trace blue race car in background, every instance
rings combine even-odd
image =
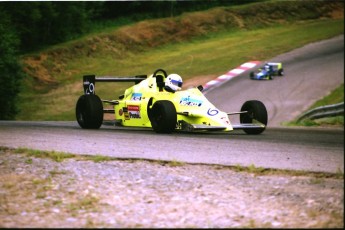
[[[255,80],[273,80],[273,76],[282,76],[284,75],[284,71],[282,65],[282,63],[278,63],[268,62],[270,63],[265,63],[265,65],[261,68],[258,69],[258,72],[250,72],[250,79]]]

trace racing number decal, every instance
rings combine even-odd
[[[93,83],[90,83],[87,89],[86,88],[85,94],[94,94],[94,88],[95,88]]]
[[[210,109],[212,108],[208,109],[207,114],[210,116],[214,116],[218,114],[219,112],[219,110],[215,109]]]
[[[96,80],[94,75],[84,75],[83,78],[83,87],[85,95],[93,94],[94,96],[95,92],[95,82]]]

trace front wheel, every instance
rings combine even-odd
[[[177,116],[176,109],[174,105],[171,101],[166,100],[162,100],[154,103],[152,107],[149,112],[149,116],[152,128],[157,133],[171,133],[175,130],[177,121]]]
[[[103,105],[101,99],[96,95],[91,94],[89,95],[84,95],[80,96],[77,102],[76,107],[76,117],[77,121],[81,128],[88,129],[99,129],[103,122]]]
[[[250,100],[252,101],[247,101],[242,105],[241,110],[242,111],[247,111],[247,113],[240,114],[240,120],[241,124],[250,124],[261,123],[265,125],[265,127],[261,128],[245,128],[243,129],[245,133],[250,134],[259,134],[263,132],[264,131],[267,124],[268,117],[267,115],[267,111],[265,105],[260,101],[254,100]]]

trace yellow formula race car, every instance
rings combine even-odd
[[[158,133],[171,133],[175,131],[186,131],[190,132],[197,131],[231,131],[235,129],[241,129],[248,134],[260,134],[265,130],[267,123],[267,112],[266,108],[262,102],[256,100],[246,101],[239,112],[227,113],[216,108],[202,93],[203,87],[199,86],[185,90],[181,90],[182,84],[182,80],[180,76],[176,74],[167,75],[166,71],[159,69],[149,76],[143,75],[131,77],[97,77],[94,75],[87,75],[83,76],[83,81],[84,95],[80,96],[76,104],[76,118],[79,125],[85,129],[99,129],[103,123],[104,113],[113,113],[115,126],[132,127],[142,127],[151,128]],[[95,93],[95,86],[96,82],[134,82],[134,85],[125,90],[124,94],[113,100],[101,100]],[[228,118],[233,115],[240,115],[240,124],[232,124]],[[104,109],[103,104],[113,105],[113,109]]]

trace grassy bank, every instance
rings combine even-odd
[[[185,162],[175,161],[154,160],[146,159],[131,159],[111,157],[104,155],[100,154],[96,155],[82,155],[64,152],[51,151],[47,151],[24,148],[16,148],[16,149],[0,146],[0,152],[8,153],[13,154],[19,154],[27,158],[26,162],[29,164],[32,162],[32,158],[40,158],[49,159],[56,162],[62,162],[69,159],[74,159],[80,161],[91,161],[95,163],[100,163],[110,161],[122,161],[129,162],[144,161],[148,163],[162,165],[170,167],[177,167],[187,165],[203,165],[198,163],[190,164]],[[344,174],[339,168],[336,173],[321,172],[317,172],[298,170],[278,169],[257,167],[256,165],[244,166],[239,165],[229,166],[213,164],[208,164],[216,169],[226,169],[231,170],[237,172],[242,172],[251,173],[257,176],[272,175],[302,176],[308,176],[320,179],[325,178],[344,179]]]
[[[344,117],[343,115],[341,116],[330,117],[317,119],[314,120],[306,119],[298,122],[297,119],[293,121],[284,123],[284,125],[291,126],[344,126]],[[320,100],[315,102],[307,111],[318,107],[323,106],[344,102],[344,84],[342,84],[328,95],[323,98]]]
[[[30,77],[25,79],[19,101],[21,112],[17,117],[18,120],[74,120],[75,102],[82,93],[82,75],[87,74],[122,76],[129,76],[141,74],[151,74],[155,69],[162,68],[170,72],[175,72],[181,74],[186,82],[191,78],[207,75],[218,75],[249,60],[265,60],[309,43],[329,38],[344,33],[343,13],[333,13],[331,17],[310,18],[280,19],[286,15],[277,14],[276,20],[272,15],[258,15],[258,23],[254,24],[253,17],[247,17],[242,16],[249,10],[257,10],[257,4],[248,4],[251,6],[243,6],[234,8],[218,8],[203,12],[198,12],[184,15],[174,18],[144,21],[134,25],[123,27],[112,32],[103,33],[98,36],[85,37],[78,40],[56,46],[42,52],[23,56],[23,60]],[[111,83],[97,86],[97,93],[103,99],[114,99],[130,84],[122,84]],[[231,23],[226,23],[226,18],[218,18],[220,13],[228,14],[232,18]],[[163,31],[176,29],[178,25],[184,25],[179,31],[175,31],[173,36],[167,36],[171,31]],[[269,5],[262,3],[266,8],[269,13]],[[300,9],[295,9],[296,15],[300,14]],[[223,25],[236,24],[226,28]],[[194,31],[194,35],[188,35]]]

